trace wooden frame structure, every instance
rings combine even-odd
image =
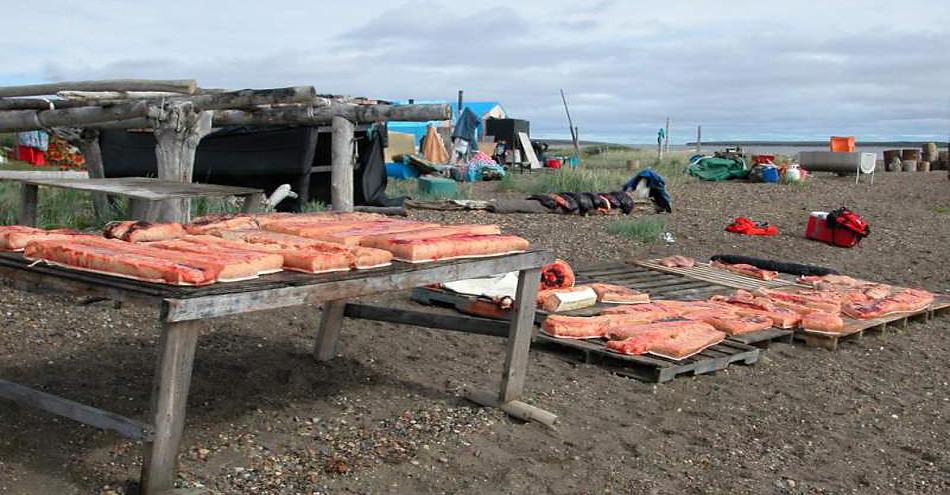
[[[449,105],[394,105],[366,99],[317,94],[311,86],[266,89],[222,90],[200,89],[194,80],[108,80],[53,83],[0,88],[0,132],[51,129],[65,136],[83,152],[91,178],[104,178],[97,128],[152,129],[157,140],[156,153],[159,179],[191,183],[196,149],[199,143],[215,126],[234,125],[272,126],[277,125],[332,126],[333,162],[331,166],[332,200],[334,210],[350,212],[353,208],[354,125],[394,120],[409,121],[445,120],[452,117]],[[182,222],[189,221],[189,199],[165,199],[159,205],[156,220]],[[103,211],[105,203],[102,195],[96,195],[98,211]],[[57,99],[35,98],[43,95],[56,95]]]
[[[24,178],[15,180],[21,181],[21,203],[18,222],[23,225],[36,227],[39,186],[68,189],[128,197],[130,217],[146,220],[154,220],[153,215],[159,202],[174,199],[235,196],[243,198],[242,211],[246,213],[253,213],[258,211],[264,197],[263,192],[257,189],[206,184],[184,183],[151,178],[78,179],[56,179]]]
[[[495,394],[469,392],[468,398],[484,405],[498,407],[517,417],[552,424],[557,416],[519,401],[524,387],[535,310],[534,303],[542,266],[553,259],[548,251],[530,251],[523,253],[488,258],[466,259],[418,265],[396,263],[390,267],[372,270],[318,275],[284,272],[250,281],[220,284],[197,288],[164,286],[32,263],[17,254],[0,253],[0,276],[20,289],[66,289],[76,293],[147,304],[158,307],[162,327],[158,348],[150,411],[147,423],[127,418],[0,379],[0,397],[145,442],[140,492],[147,495],[170,493],[174,488],[176,463],[185,424],[186,404],[199,334],[211,318],[286,307],[324,303],[323,313],[315,338],[314,357],[321,362],[332,359],[335,355],[344,316],[374,318],[372,314],[360,313],[358,306],[348,311],[347,299],[448,281],[519,271],[518,300],[511,322],[505,322],[507,341],[505,362],[499,392]],[[404,321],[408,324],[426,323]]]

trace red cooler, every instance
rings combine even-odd
[[[807,223],[805,236],[810,239],[841,247],[853,247],[859,243],[862,238],[854,232],[844,228],[829,228],[827,224],[827,212],[811,212]]]

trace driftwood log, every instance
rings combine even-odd
[[[331,202],[333,211],[353,211],[353,175],[355,148],[354,124],[344,117],[336,116],[332,118],[331,165]]]
[[[197,86],[196,80],[150,80],[128,79],[117,79],[113,80],[83,81],[51,83],[19,86],[12,86],[0,87],[0,97],[33,96],[54,95],[63,91],[116,91],[120,92],[137,91],[156,91],[189,94],[195,93]]]
[[[107,107],[101,107],[95,106],[56,110],[19,110],[0,112],[0,132],[8,132],[41,129],[56,127],[83,127],[102,123],[127,120],[151,116],[156,116],[155,109],[151,108],[146,102],[133,102]]]
[[[214,126],[237,125],[285,125],[289,124],[308,125],[330,122],[335,117],[339,116],[356,123],[369,123],[392,120],[399,121],[413,121],[446,120],[451,118],[451,106],[442,104],[396,105],[358,105],[333,103],[323,107],[292,107],[263,109],[252,112],[233,110],[215,111]]]

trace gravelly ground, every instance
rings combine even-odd
[[[945,493],[950,492],[950,374],[946,373],[950,318],[938,319],[884,339],[872,336],[835,352],[775,344],[758,364],[655,386],[620,377],[549,353],[532,353],[526,400],[561,415],[556,431],[511,420],[495,411],[477,408],[455,396],[463,387],[491,387],[499,376],[503,343],[489,338],[368,322],[348,321],[338,360],[315,365],[308,355],[316,314],[312,307],[217,321],[202,335],[189,405],[189,421],[181,461],[181,486],[205,486],[217,493]],[[673,187],[675,213],[667,217],[676,244],[643,245],[605,233],[609,218],[416,212],[413,218],[500,224],[576,264],[680,252],[700,259],[716,253],[737,253],[833,266],[853,275],[947,292],[950,287],[946,250],[950,236],[950,215],[932,209],[950,206],[950,186],[944,173],[880,174],[874,187],[856,186],[846,178],[823,176],[805,186],[682,183]],[[134,417],[142,417],[147,407],[157,329],[151,311],[130,306],[115,310],[108,302],[83,305],[69,294],[34,294],[0,287],[0,368],[2,376]],[[138,444],[0,401],[0,493],[133,493],[141,454]],[[808,210],[851,206],[871,220],[874,235],[855,250],[834,249],[801,238]],[[724,225],[738,214],[774,222],[784,233],[776,239],[747,238],[721,232]],[[403,294],[386,298],[390,304],[405,304]],[[489,183],[478,188],[481,196],[492,196]]]

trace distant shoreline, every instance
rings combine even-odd
[[[829,141],[746,141],[738,140],[736,141],[703,141],[701,144],[705,146],[726,146],[730,145],[745,146],[776,146],[799,147],[812,147],[829,146]],[[928,143],[935,142],[940,147],[946,147],[946,142],[942,141],[856,141],[855,146],[876,147],[918,147]],[[695,146],[697,142],[688,142],[684,146]]]

